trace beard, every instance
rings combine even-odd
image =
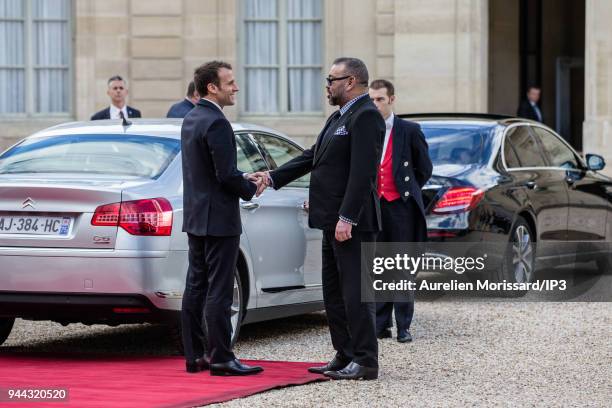
[[[340,105],[341,99],[340,95],[338,95],[328,94],[328,101],[331,106],[335,106]]]

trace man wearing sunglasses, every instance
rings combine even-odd
[[[376,379],[378,375],[378,350],[375,326],[375,304],[361,302],[361,260],[373,255],[361,250],[361,242],[374,242],[381,225],[379,202],[375,185],[385,131],[385,122],[368,95],[368,72],[364,62],[355,58],[339,58],[334,61],[326,81],[327,97],[331,105],[341,107],[329,117],[315,144],[301,155],[269,173],[257,173],[268,184],[278,189],[311,171],[309,198],[309,226],[323,230],[322,256],[322,277],[324,301],[332,342],[337,355],[327,364],[320,367],[311,367],[309,371],[323,374],[334,379]],[[259,194],[264,187],[257,190]]]

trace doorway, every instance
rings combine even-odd
[[[528,86],[537,85],[543,90],[540,105],[544,123],[554,129],[579,151],[582,147],[582,126],[584,119],[584,64],[585,42],[585,0],[521,0],[517,1],[489,0],[489,112],[515,115],[520,101],[524,98]]]

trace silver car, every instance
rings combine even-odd
[[[115,325],[124,323],[161,322],[177,325],[188,262],[186,234],[181,231],[183,217],[180,131],[182,120],[134,120],[130,126],[122,126],[118,120],[71,123],[49,128],[23,140],[0,155],[0,344],[9,336],[15,318],[56,321],[65,324],[76,322]],[[306,202],[308,193],[307,175],[279,191],[268,189],[258,198],[240,202],[243,230],[235,279],[232,311],[233,341],[237,338],[241,324],[322,310],[321,265],[321,231],[308,228]],[[233,124],[237,144],[238,168],[246,172],[273,169],[301,153],[301,147],[276,131],[255,125]]]

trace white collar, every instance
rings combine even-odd
[[[394,118],[395,117],[393,112],[391,112],[391,113],[387,119],[385,119],[386,128],[389,129],[393,128]]]
[[[127,108],[127,104],[125,105],[120,109],[115,106],[116,105],[111,104],[110,107],[109,115],[111,119],[115,119],[120,118],[119,114],[120,110],[124,115],[127,119],[128,115]]]

